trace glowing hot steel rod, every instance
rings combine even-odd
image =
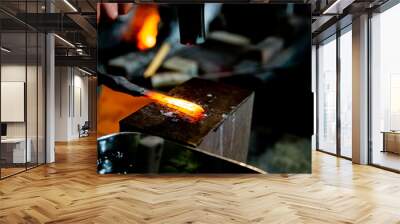
[[[202,119],[204,115],[205,110],[199,105],[189,101],[182,99],[173,97],[157,92],[146,89],[130,82],[129,80],[122,76],[116,76],[108,74],[100,74],[99,77],[104,82],[111,88],[118,91],[126,93],[130,95],[137,96],[142,96],[146,97],[159,104],[173,109],[179,113],[185,116],[191,122],[196,122]]]

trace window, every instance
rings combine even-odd
[[[2,137],[0,147],[0,178],[4,178],[37,166],[45,162],[45,73],[44,69],[45,61],[45,35],[21,21],[1,11],[0,16],[4,20],[10,21],[7,23],[0,23],[0,84],[1,93],[0,102],[0,110],[2,115],[0,121],[2,127],[1,132]],[[21,13],[19,16],[25,16],[24,12],[31,13],[40,13],[40,6],[45,3],[42,1],[26,2],[28,1],[2,1],[0,7],[9,6],[13,8],[18,7]]]
[[[351,25],[349,27],[343,30],[340,39],[340,154],[345,157],[352,158],[352,38]]]
[[[371,19],[371,62],[371,109],[370,113],[371,119],[371,128],[372,152],[371,156],[373,164],[397,170],[400,170],[400,65],[399,61],[400,43],[400,31],[397,24],[400,20],[400,4],[399,4],[379,14],[375,14]]]
[[[337,79],[336,64],[336,36],[333,36],[324,43],[319,46],[318,51],[318,92],[318,149],[320,150],[332,153],[336,153],[336,114],[336,97],[337,93],[336,84]]]
[[[312,145],[312,150],[315,150],[316,148],[316,139],[317,123],[316,125],[317,120],[316,118],[317,106],[316,95],[317,97],[316,88],[316,80],[317,70],[316,72],[317,67],[316,62],[316,47],[314,44],[312,47],[312,83],[313,101],[313,126]]]

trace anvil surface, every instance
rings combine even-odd
[[[201,105],[205,110],[205,117],[196,123],[192,123],[178,114],[173,113],[173,110],[155,103],[150,104],[120,121],[120,131],[136,131],[162,137],[166,139],[197,147],[204,141],[206,146],[214,149],[206,151],[225,156],[222,148],[230,144],[230,148],[239,147],[238,151],[245,151],[239,159],[234,156],[226,156],[241,161],[246,161],[247,154],[248,140],[250,134],[253,100],[253,95],[252,91],[242,89],[237,87],[202,79],[194,78],[171,90],[167,95],[184,99]],[[222,130],[227,127],[232,130]],[[230,123],[226,126],[224,123]],[[247,105],[244,108],[243,104]]]

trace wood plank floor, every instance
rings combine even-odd
[[[25,171],[25,167],[23,168],[1,168],[1,173],[2,177],[6,177],[20,172]]]
[[[57,163],[40,167],[7,179],[0,181],[0,223],[173,223],[383,223],[400,223],[400,175],[368,166],[353,165],[348,161],[317,152],[313,153],[313,175],[237,175],[215,176],[170,176],[110,175],[104,176],[96,174],[96,146],[94,138],[88,138],[67,144],[57,144]]]

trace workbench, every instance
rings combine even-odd
[[[31,162],[31,154],[32,142],[30,138],[27,138],[27,144],[24,143],[26,142],[24,138],[4,138],[6,139],[1,139],[1,159],[5,160],[6,165],[7,164],[20,164],[28,162]],[[26,145],[26,151],[25,149],[25,145]]]
[[[390,152],[398,154],[400,154],[400,131],[385,131],[380,133],[384,134],[383,135],[383,148],[382,152]]]

